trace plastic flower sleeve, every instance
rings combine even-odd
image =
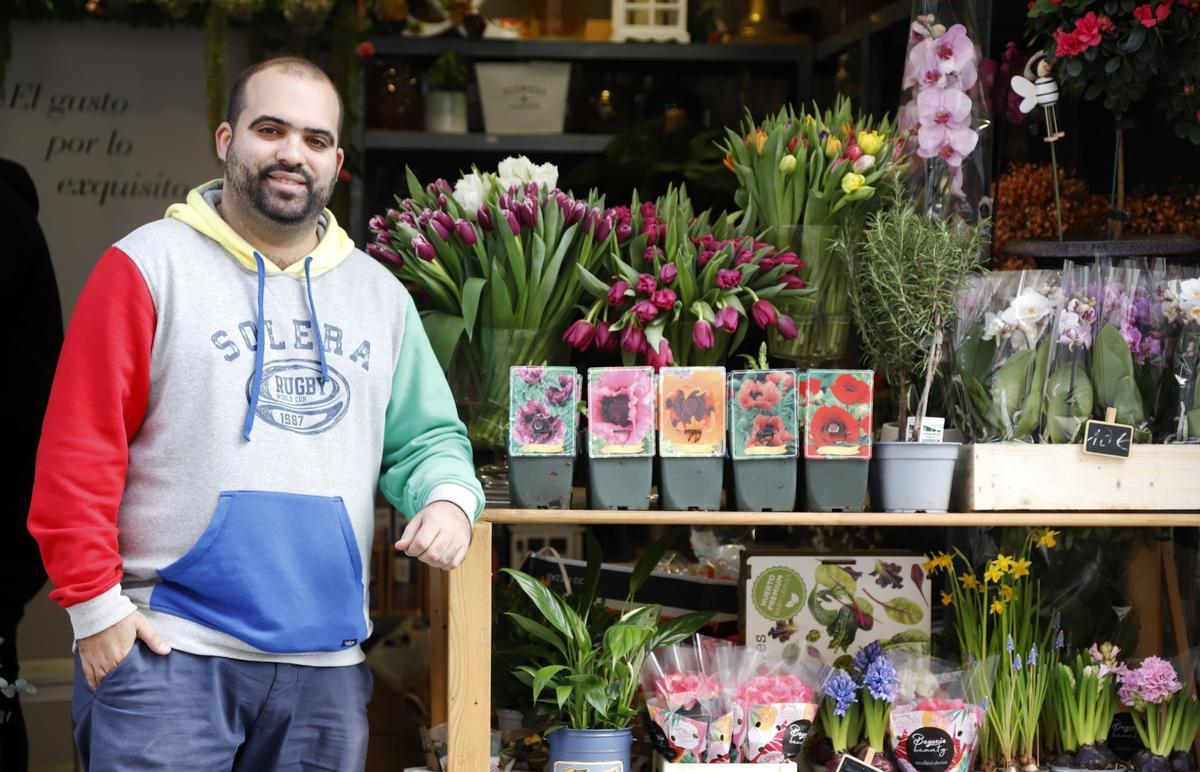
[[[1017,275],[1015,288],[1010,277],[995,298],[1008,301],[1001,311],[986,313],[983,337],[987,339],[999,339],[994,367],[989,376],[989,407],[988,422],[991,428],[991,438],[1007,441],[1031,441],[1040,428],[1045,378],[1050,348],[1049,332],[1063,300],[1060,271],[1023,271]]]
[[[1101,321],[1092,350],[1092,374],[1095,393],[1095,416],[1104,418],[1109,407],[1116,410],[1116,422],[1134,426],[1136,441],[1143,441],[1147,438],[1148,424],[1141,394],[1137,385],[1132,350],[1139,346],[1141,336],[1134,322],[1134,297],[1140,273],[1138,269],[1109,263],[1103,270],[1105,274],[1104,290],[1101,300]]]
[[[741,747],[742,763],[780,763],[798,759],[818,711],[830,669],[809,661],[786,662],[782,660],[766,661],[752,654],[752,665],[746,678],[738,685],[737,700],[743,712],[746,728]]]
[[[898,125],[910,163],[907,187],[921,209],[939,217],[964,216],[972,222],[990,215],[988,188],[989,152],[989,111],[979,67],[982,61],[979,29],[973,0],[922,0],[915,2],[903,74]]]
[[[967,772],[972,769],[987,708],[987,699],[995,669],[995,658],[965,668],[928,657],[898,651],[895,656],[895,664],[900,683],[890,719],[890,743],[901,772]]]
[[[1189,277],[1170,282],[1170,294],[1163,304],[1169,309],[1166,313],[1179,323],[1179,332],[1176,340],[1172,368],[1172,385],[1175,390],[1173,415],[1175,420],[1173,431],[1169,438],[1176,442],[1200,441],[1200,271],[1193,267]]]
[[[1123,267],[1139,269],[1138,278],[1134,293],[1131,324],[1136,332],[1136,344],[1131,346],[1136,380],[1146,414],[1147,423],[1155,441],[1170,432],[1172,413],[1168,373],[1177,326],[1166,314],[1162,301],[1168,284],[1168,272],[1165,258],[1142,258],[1135,261],[1126,261]]]
[[[951,392],[955,423],[971,441],[980,441],[988,436],[987,422],[988,404],[986,384],[995,354],[997,344],[994,337],[984,341],[984,315],[991,303],[997,287],[997,274],[968,276],[968,285],[956,300],[956,316],[952,341],[953,371],[951,378]]]
[[[1098,320],[1097,283],[1090,266],[1066,262],[1063,271],[1064,302],[1056,317],[1052,331],[1045,386],[1041,438],[1044,443],[1067,444],[1082,441],[1086,423],[1093,415],[1094,395],[1089,371],[1092,345]]]
[[[705,760],[711,723],[723,713],[721,683],[714,673],[707,673],[700,663],[704,660],[698,646],[698,637],[694,637],[692,645],[678,644],[651,652],[642,670],[642,685],[651,722],[658,731],[650,731],[656,747],[663,756],[674,762],[694,763]]]

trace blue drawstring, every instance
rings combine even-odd
[[[265,267],[263,257],[255,250],[254,255],[257,266],[258,298],[256,338],[255,368],[252,380],[249,407],[245,420],[243,430],[243,437],[245,441],[249,441],[259,398],[262,377],[264,357],[264,311]]]
[[[311,282],[310,265],[313,259],[310,255],[305,261],[305,273],[309,305],[313,329],[315,334],[317,347],[319,351],[321,368],[321,382],[323,386],[328,379],[328,367],[326,359],[326,354],[321,335],[321,331],[314,302]]]

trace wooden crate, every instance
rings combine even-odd
[[[964,512],[991,511],[1145,511],[1200,511],[1200,445],[1135,445],[1129,458],[1123,459],[1084,454],[1080,445],[1048,445],[1017,443],[963,444],[956,472],[953,509]]]

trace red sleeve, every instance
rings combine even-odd
[[[130,445],[144,418],[148,398],[151,352],[157,317],[149,290],[139,269],[125,253],[114,247],[105,252],[89,278],[74,309],[60,357],[42,429],[28,527],[39,544],[48,575],[56,588],[49,596],[66,608],[90,599],[117,585],[122,579],[122,562],[118,548],[117,512],[124,492]]]

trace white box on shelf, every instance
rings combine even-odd
[[[475,64],[485,128],[488,133],[563,133],[571,64],[564,62],[537,62],[515,63],[480,62]]]
[[[611,40],[615,42],[638,41],[671,42],[688,43],[690,39],[687,27],[687,0],[612,0],[611,16],[612,22]]]
[[[509,561],[510,566],[519,567],[523,564],[530,553],[537,553],[546,548],[553,548],[563,559],[584,560],[584,540],[586,533],[586,526],[570,525],[523,524],[510,526],[511,543]]]

